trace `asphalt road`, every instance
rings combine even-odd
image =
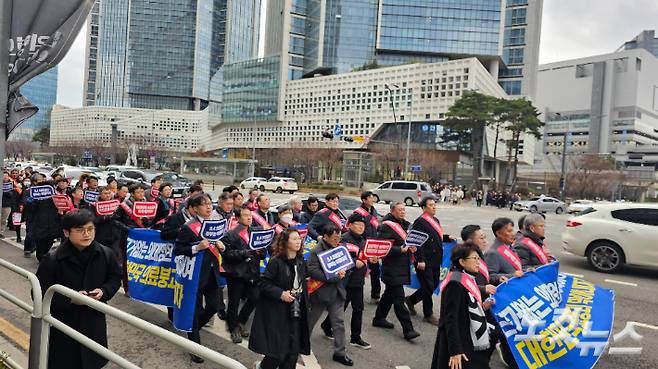
[[[658,277],[658,270],[630,267],[625,268],[616,275],[601,274],[590,269],[584,259],[561,253],[560,236],[564,229],[568,215],[547,214],[547,244],[552,253],[558,257],[561,263],[561,271],[583,276],[588,280],[607,288],[614,289],[616,294],[616,307],[614,333],[618,333],[629,322],[639,323],[634,330],[644,337],[640,343],[628,339],[622,342],[611,342],[611,347],[643,347],[641,355],[603,355],[596,368],[656,368],[658,361],[658,352],[652,348],[658,347],[658,321],[656,289]],[[414,327],[422,334],[414,343],[405,342],[400,327],[392,311],[388,319],[396,324],[395,330],[384,330],[370,326],[375,306],[368,303],[369,289],[366,285],[366,309],[364,319],[363,338],[372,344],[373,350],[366,351],[349,347],[348,352],[355,362],[355,368],[394,368],[398,367],[429,368],[437,328],[423,322],[420,317],[413,317]],[[191,363],[184,352],[116,320],[108,319],[110,348],[144,368],[211,368],[208,364],[199,365]],[[456,236],[464,225],[476,223],[488,231],[494,218],[506,216],[515,220],[522,214],[504,209],[486,208],[476,208],[466,204],[461,206],[440,205],[438,216],[447,232]],[[222,321],[216,320],[213,327],[206,328],[202,335],[202,342],[207,346],[238,360],[252,369],[260,357],[246,349],[246,343],[235,345],[230,342]],[[162,309],[131,300],[119,293],[111,300],[111,305],[165,328],[172,330]],[[312,337],[313,357],[304,357],[300,365],[310,368],[343,368],[331,361],[332,345],[316,328]],[[36,260],[23,258],[21,250],[3,241],[0,245],[0,257],[32,271],[36,270]],[[3,300],[0,304],[0,316],[27,333],[29,320],[27,315]],[[3,287],[29,301],[28,286],[21,278],[5,270],[0,270],[0,279]],[[420,209],[413,207],[407,210],[408,221],[420,216]],[[280,203],[288,199],[289,195],[272,194],[272,203]],[[494,353],[491,364],[492,369],[505,368]],[[387,211],[387,205],[378,204],[377,209],[384,215]],[[439,299],[435,298],[435,312],[439,310]],[[493,237],[489,231],[486,236],[492,241]],[[346,319],[350,317],[349,308]]]

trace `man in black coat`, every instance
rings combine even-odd
[[[434,325],[438,325],[438,319],[433,313],[433,294],[439,284],[440,278],[440,269],[442,264],[443,254],[443,247],[442,243],[445,236],[441,225],[439,221],[435,216],[436,212],[436,204],[434,199],[430,197],[424,197],[419,204],[423,211],[422,215],[414,221],[411,229],[421,232],[429,236],[420,248],[415,254],[415,261],[414,265],[421,288],[405,299],[406,304],[410,311],[411,315],[416,315],[415,305],[421,301],[423,302],[424,321]]]
[[[120,244],[121,238],[121,232],[118,230],[122,227],[117,223],[116,214],[116,210],[111,214],[100,215],[97,208],[97,202],[89,204],[88,205],[89,210],[93,212],[95,216],[94,222],[96,229],[95,240],[100,243],[109,248],[115,253],[117,260],[121,260]],[[99,202],[110,201],[114,197],[110,189],[106,187],[101,187],[99,190]]]
[[[410,314],[404,302],[405,297],[404,286],[410,283],[410,256],[416,251],[415,247],[405,246],[406,234],[410,224],[405,218],[405,204],[401,202],[393,202],[390,207],[391,211],[383,220],[379,230],[379,238],[393,241],[393,245],[390,251],[383,259],[383,267],[382,280],[386,287],[375,313],[372,324],[376,327],[391,329],[395,326],[386,319],[392,306],[396,315],[402,326],[404,338],[410,341],[420,336],[414,329],[410,318]]]
[[[334,338],[334,349],[333,360],[347,366],[354,366],[353,360],[347,357],[345,339],[344,316],[344,303],[346,299],[346,292],[343,280],[346,276],[346,271],[342,270],[332,275],[327,275],[322,267],[318,255],[333,248],[338,246],[341,238],[340,228],[332,223],[323,228],[323,237],[310,252],[308,263],[308,275],[310,279],[310,284],[319,285],[312,293],[310,290],[311,313],[309,320],[309,328],[311,333],[319,318],[327,311],[331,322],[331,327]]]
[[[306,224],[310,223],[310,222],[319,209],[319,201],[317,197],[313,196],[309,196],[307,200],[306,209],[301,215],[300,218],[299,223]]]
[[[364,236],[366,239],[371,238],[376,238],[378,233],[379,223],[379,216],[374,206],[375,202],[375,195],[370,191],[366,191],[361,194],[362,205],[353,211],[365,217],[365,227]],[[378,303],[381,293],[381,282],[380,284],[381,270],[379,261],[373,263],[373,262],[368,261],[368,269],[370,270],[371,292],[371,299],[373,303]]]
[[[312,239],[320,241],[320,237],[323,233],[326,227],[332,224],[336,226],[341,230],[343,229],[345,219],[343,214],[339,211],[339,195],[335,193],[330,193],[325,196],[326,208],[319,211],[314,215],[308,226],[308,234]]]
[[[257,209],[252,211],[252,226],[259,226],[263,229],[270,229],[276,222],[274,214],[269,211],[270,205],[270,200],[268,196],[264,194],[259,194],[256,201]]]
[[[258,299],[258,283],[260,275],[260,263],[265,257],[265,250],[250,250],[249,241],[251,233],[252,213],[247,207],[242,207],[238,222],[238,226],[226,234],[223,239],[226,249],[222,255],[228,291],[227,325],[234,343],[241,343],[243,338],[249,338],[249,332],[245,326],[251,315]],[[247,300],[238,313],[240,302],[243,298]]]
[[[44,294],[51,285],[60,284],[77,291],[81,294],[105,303],[110,300],[119,289],[121,274],[115,255],[112,251],[94,240],[95,227],[93,214],[86,209],[67,213],[63,218],[62,223],[66,239],[60,246],[43,256],[36,273]],[[55,294],[51,306],[52,316],[107,348],[106,320],[104,314],[85,306],[80,301]],[[108,361],[56,329],[51,327],[48,354],[48,367],[74,369],[80,368],[89,369],[102,368]]]
[[[36,200],[30,197],[26,201],[26,205],[32,218],[32,222],[33,226],[29,229],[32,241],[36,247],[36,258],[40,261],[43,257],[52,247],[55,239],[62,237],[61,216],[59,212],[51,198],[40,200]],[[36,185],[50,185],[55,187],[55,182],[40,182]],[[55,194],[66,194],[61,193],[56,190]],[[43,180],[43,176],[40,176],[41,180]]]

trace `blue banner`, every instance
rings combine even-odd
[[[428,240],[429,236],[427,233],[421,232],[413,229],[408,232],[407,237],[405,241],[405,245],[407,246],[416,247],[422,247],[424,243]]]
[[[582,279],[558,273],[559,263],[555,262],[539,268],[533,272],[526,272],[523,277],[511,279],[498,287],[494,297],[496,302],[492,310],[504,333],[517,363],[521,369],[590,369],[595,365],[605,349],[611,333],[614,316],[614,294],[612,290],[604,289]]]
[[[127,245],[127,266],[129,289],[132,298],[141,301],[168,306],[172,306],[174,291],[175,264],[173,258],[173,243],[161,240],[160,231],[145,229],[131,229],[128,234]]]
[[[88,203],[93,203],[98,201],[99,193],[98,191],[86,190],[84,192],[84,201]]]
[[[318,254],[319,260],[327,278],[329,279],[336,275],[341,270],[347,271],[355,266],[354,261],[349,253],[349,250],[343,245],[341,245]]]
[[[451,267],[451,256],[453,248],[458,244],[455,241],[447,243],[443,243],[443,258],[440,272],[440,280],[444,279]],[[406,287],[414,289],[420,289],[420,283],[417,276],[415,269],[413,265],[411,265],[411,284],[406,286]],[[437,295],[440,293],[440,289],[441,288],[437,287],[433,294]]]
[[[268,229],[270,230],[258,231],[252,231],[250,235],[249,246],[252,250],[256,250],[266,248],[270,246],[275,236],[275,229]]]
[[[13,191],[14,188],[12,183],[10,182],[3,182],[3,192],[5,192],[5,193]]]
[[[203,259],[207,250],[203,250],[191,258],[183,255],[175,256],[175,262],[176,268],[174,294],[173,295],[173,324],[176,329],[187,332],[192,331],[199,280]],[[211,255],[208,257],[215,257]]]
[[[219,241],[224,235],[226,231],[227,227],[227,219],[222,219],[220,220],[204,220],[201,227],[200,233],[201,237],[207,240],[212,241]]]
[[[48,185],[41,185],[39,186],[33,186],[29,188],[30,192],[30,197],[31,197],[35,200],[44,200],[52,198],[54,194],[54,189],[52,186]]]

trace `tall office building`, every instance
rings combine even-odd
[[[213,94],[211,80],[225,62],[246,59],[256,56],[257,50],[261,0],[98,0],[89,17],[87,44],[88,48],[85,81],[85,105],[159,109],[200,110],[206,108]]]
[[[437,62],[475,56],[486,66],[509,95],[533,96],[535,92],[543,0],[466,0],[457,2],[449,0],[269,0],[265,55],[280,54],[287,63],[282,63],[282,70],[290,81],[307,75],[344,73],[378,65],[396,65],[415,62]]]
[[[32,141],[34,133],[43,128],[50,127],[50,118],[53,107],[56,103],[57,97],[58,73],[58,68],[55,67],[35,77],[20,88],[21,93],[29,99],[31,103],[38,107],[39,111],[35,115],[24,122],[10,134],[10,140],[19,141],[23,140]]]
[[[646,50],[658,57],[658,38],[655,37],[655,30],[645,30],[633,39],[623,44],[618,51],[623,50],[639,49],[641,48]]]

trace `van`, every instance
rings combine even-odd
[[[385,203],[398,202],[403,202],[408,206],[412,206],[415,204],[419,204],[424,197],[434,197],[430,186],[427,182],[404,181],[388,181],[383,183],[373,190],[372,191],[375,197],[376,202],[384,201]]]

